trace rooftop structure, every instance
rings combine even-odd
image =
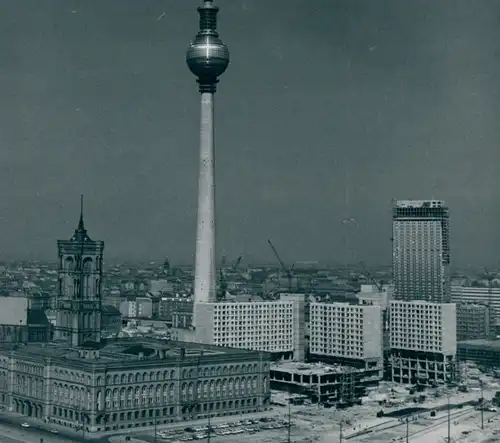
[[[183,342],[159,340],[142,338],[141,339],[117,338],[103,341],[96,346],[90,343],[88,347],[74,349],[70,346],[65,346],[57,343],[35,344],[0,344],[0,354],[12,351],[19,358],[33,359],[37,361],[49,359],[54,363],[81,368],[92,368],[121,369],[125,364],[128,370],[138,367],[154,366],[176,362],[180,360],[196,360],[200,358],[223,361],[229,357],[243,356],[246,360],[250,354],[257,358],[258,353],[239,349],[214,346]]]
[[[355,368],[343,365],[329,365],[317,362],[315,363],[308,363],[289,361],[283,361],[279,362],[271,363],[271,370],[290,373],[290,374],[313,375],[321,375],[342,373],[351,370],[355,370]]]

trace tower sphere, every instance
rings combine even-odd
[[[190,45],[187,51],[186,60],[188,66],[191,72],[198,77],[199,84],[213,84],[217,83],[217,78],[225,72],[230,60],[228,48],[221,40],[216,30],[218,7],[214,6],[211,1],[205,1],[203,5],[198,10],[200,17],[200,29],[194,40]]]
[[[224,73],[229,63],[229,52],[226,46],[222,42],[218,36],[209,35],[198,35],[188,49],[186,59],[187,64],[192,73],[200,79],[215,79]]]

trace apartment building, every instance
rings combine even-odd
[[[484,339],[494,339],[496,334],[492,314],[493,310],[488,306],[484,304],[472,303],[460,303],[456,305],[457,309],[457,341]]]
[[[305,300],[303,294],[282,294],[279,301],[253,301],[249,302],[235,301],[196,303],[194,307],[198,321],[195,332],[196,342],[200,343],[270,352],[276,356],[303,362],[305,354],[304,313]]]
[[[122,317],[129,318],[151,318],[153,314],[153,302],[151,298],[147,297],[129,297],[120,303],[120,312]]]
[[[409,302],[399,301],[390,301],[390,347],[391,371],[392,381],[402,383],[440,384],[450,381],[455,377],[456,371],[456,305],[451,303],[432,303],[418,300]]]
[[[193,301],[192,297],[188,296],[162,296],[160,300],[159,307],[159,318],[168,322],[174,323],[174,317],[177,313],[178,317],[182,313],[190,314],[192,318],[193,306]]]
[[[360,305],[351,305],[347,303],[321,303],[315,302],[310,304],[309,345],[310,360],[315,361],[348,365],[358,368],[374,370],[374,375],[382,376],[383,358],[383,337],[382,310],[380,306]]]
[[[492,322],[498,329],[500,326],[500,288],[492,287],[491,289],[486,287],[454,286],[451,287],[451,301],[456,304],[463,303],[474,303],[492,306]]]

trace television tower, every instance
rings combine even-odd
[[[198,7],[199,19],[199,31],[194,40],[189,46],[186,57],[186,61],[190,70],[197,78],[201,95],[200,154],[199,186],[197,224],[195,271],[194,296],[194,303],[213,302],[216,298],[215,239],[215,190],[214,165],[215,161],[214,144],[214,96],[219,76],[224,73],[229,63],[229,52],[227,48],[222,42],[216,30],[218,7],[214,6],[212,0],[205,0],[202,6]],[[193,326],[196,327],[196,309],[193,309]]]

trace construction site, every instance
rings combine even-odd
[[[423,443],[446,441],[457,443],[491,443],[500,441],[500,415],[497,410],[500,406],[500,380],[485,374],[472,364],[467,364],[466,378],[457,386],[419,387],[383,382],[376,388],[367,389],[366,395],[360,397],[359,402],[351,407],[329,407],[328,402],[312,404],[310,390],[296,393],[273,390],[271,395],[272,409],[258,414],[246,414],[241,417],[218,417],[210,420],[176,424],[158,427],[158,441],[173,443],[195,440],[210,441],[250,443],[331,443],[335,442],[372,443],[404,442]],[[294,384],[288,383],[289,387],[308,384],[306,375],[320,377],[326,374],[319,366],[308,373],[304,371]],[[143,439],[150,441],[150,436]]]
[[[361,399],[366,393],[367,387],[378,383],[378,377],[374,378],[370,370],[338,365],[327,365],[319,363],[302,363],[289,361],[271,364],[270,375],[271,388],[293,394],[293,403],[298,404],[320,403],[326,407],[336,406],[338,409],[356,404],[361,404]]]

